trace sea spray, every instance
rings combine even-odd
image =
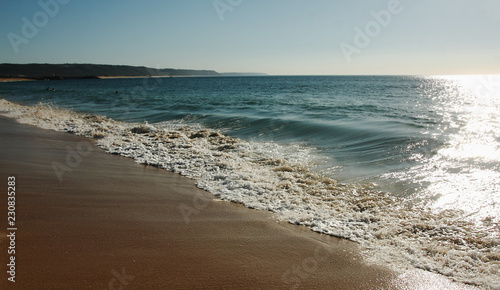
[[[404,199],[376,190],[372,184],[343,184],[316,172],[311,157],[315,150],[295,145],[285,146],[263,142],[250,142],[227,136],[212,130],[162,124],[135,124],[116,121],[107,117],[81,114],[44,104],[33,106],[23,106],[1,99],[0,110],[22,123],[34,125],[42,128],[68,132],[95,139],[96,144],[108,152],[132,158],[138,163],[160,167],[197,180],[197,186],[212,193],[220,199],[240,203],[248,207],[272,211],[278,219],[307,226],[316,231],[358,242],[364,250],[368,262],[386,263],[400,269],[415,267],[447,276],[457,281],[498,288],[500,281],[500,241],[498,225],[486,219],[482,222],[489,231],[478,231],[474,224],[461,218],[462,212],[455,210],[433,211],[423,205],[409,203]]]

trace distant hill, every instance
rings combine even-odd
[[[211,70],[199,70],[177,69],[167,68],[161,69],[157,69],[140,66],[112,65],[87,64],[6,64],[0,64],[0,78],[17,78],[40,79],[70,79],[93,78],[97,78],[101,76],[221,76],[218,72]]]
[[[267,74],[263,73],[243,73],[231,72],[229,73],[220,73],[221,76],[267,76]]]

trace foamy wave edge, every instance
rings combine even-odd
[[[456,281],[495,289],[500,288],[500,246],[498,226],[484,221],[486,228],[491,226],[491,231],[476,231],[473,224],[460,219],[460,212],[444,211],[437,214],[422,206],[410,206],[404,201],[375,190],[368,184],[343,184],[314,172],[307,160],[307,150],[298,148],[294,154],[283,154],[282,146],[269,143],[247,142],[208,130],[195,130],[181,126],[166,128],[156,125],[122,123],[106,117],[82,114],[44,104],[33,106],[24,106],[0,99],[0,113],[21,123],[96,139],[96,144],[107,152],[135,159],[138,163],[156,166],[195,179],[198,187],[206,190],[223,200],[239,203],[251,208],[275,212],[277,219],[308,226],[314,231],[358,242],[363,250],[367,262],[392,266],[396,270],[418,268],[444,275]]]

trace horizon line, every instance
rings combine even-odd
[[[143,65],[119,64],[92,63],[88,62],[58,63],[38,62],[31,62],[27,63],[0,63],[0,65],[65,65],[69,64],[76,65],[100,65],[119,66],[142,67],[160,70],[164,69],[183,70],[211,71],[216,72],[220,74],[265,74],[263,75],[255,75],[256,77],[261,76],[261,77],[270,76],[462,76],[495,75],[500,75],[500,73],[476,73],[472,74],[468,73],[444,73],[440,74],[432,73],[415,73],[393,74],[373,74],[369,73],[349,74],[272,74],[264,72],[240,72],[236,71],[224,72],[220,72],[214,69],[207,69],[185,68],[175,68],[169,67],[157,68],[149,66]],[[239,77],[237,76],[219,76],[222,77]],[[217,77],[216,75],[211,77]]]

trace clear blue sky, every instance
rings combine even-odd
[[[140,65],[164,68],[213,69],[220,72],[261,72],[275,74],[500,74],[500,0],[402,0],[391,11],[388,6],[397,4],[397,0],[165,0],[40,0],[48,5],[48,13],[34,0],[0,0],[0,63],[90,63]],[[383,13],[379,22],[372,13],[386,10],[390,17]],[[32,24],[37,31],[30,30],[23,18]],[[366,36],[358,36],[359,31]]]

